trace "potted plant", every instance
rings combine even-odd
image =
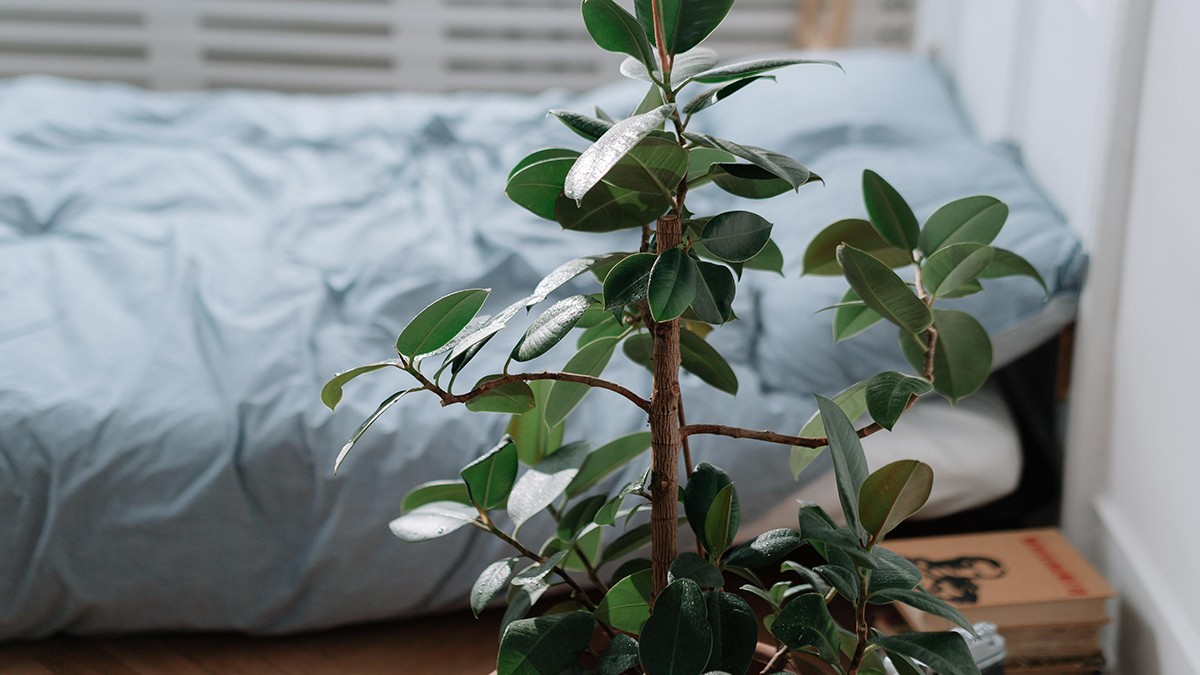
[[[469,288],[440,298],[416,315],[397,338],[397,358],[339,372],[323,389],[322,398],[332,410],[350,379],[372,371],[396,367],[412,377],[413,386],[388,398],[359,428],[336,459],[339,464],[375,419],[404,396],[422,391],[474,411],[513,414],[506,437],[461,470],[460,479],[426,484],[411,490],[390,529],[406,542],[433,539],[470,525],[511,544],[514,554],[483,569],[469,597],[476,614],[507,587],[508,604],[497,669],[501,675],[574,673],[671,675],[752,672],[761,622],[774,638],[753,672],[786,672],[795,654],[807,654],[838,673],[882,673],[886,656],[901,673],[917,673],[917,660],[946,675],[977,672],[960,632],[879,635],[867,624],[867,605],[903,602],[972,629],[954,609],[921,589],[918,569],[881,546],[889,531],[924,505],[932,485],[932,469],[918,461],[899,461],[869,473],[859,438],[893,427],[903,412],[932,390],[955,401],[980,387],[991,365],[987,333],[966,313],[935,308],[936,300],[979,292],[981,278],[1038,273],[1019,256],[990,245],[1004,223],[1008,208],[991,197],[968,197],[940,208],[922,227],[898,192],[873,171],[862,175],[868,220],[839,220],[817,236],[803,255],[806,274],[844,274],[850,288],[835,309],[835,336],[842,340],[882,320],[895,324],[914,375],[886,371],[829,398],[817,396],[818,411],[798,435],[684,420],[679,374],[681,366],[716,388],[735,391],[733,370],[705,338],[710,329],[733,319],[733,299],[743,270],[782,270],[782,255],[770,236],[773,225],[749,210],[697,216],[686,208],[688,192],[710,186],[746,198],[773,198],[820,179],[788,156],[693,131],[691,120],[776,69],[803,64],[838,65],[827,60],[769,59],[718,66],[714,53],[699,46],[729,12],[733,0],[637,0],[633,15],[611,0],[583,0],[583,20],[598,47],[627,55],[621,73],[648,82],[648,94],[628,119],[550,111],[590,144],[584,151],[550,148],[528,155],[510,173],[505,191],[517,204],[572,231],[630,231],[629,251],[579,257],[556,268],[527,297],[489,317],[476,319],[489,291]],[[737,492],[730,476],[707,462],[692,467],[688,439],[706,433],[791,446],[794,470],[829,449],[845,524],[811,504],[799,507],[797,528],[765,531],[736,546],[740,518]],[[591,388],[609,389],[646,413],[651,431],[623,436],[589,452],[585,443],[562,444],[564,420]],[[542,311],[518,340],[500,370],[456,394],[455,376],[518,314],[540,304],[565,283],[590,271],[600,284],[595,293],[567,296]],[[616,348],[653,371],[652,390],[646,396],[601,376]],[[576,328],[585,329],[577,351],[560,371],[521,371],[513,367],[544,354]],[[640,455],[649,444],[652,462],[642,477],[611,492],[591,493],[611,474]],[[519,527],[543,512],[556,522],[555,534],[545,541],[522,541]],[[569,599],[537,617],[526,618],[545,590],[567,588]],[[839,595],[853,608],[851,625],[839,626],[827,607]],[[785,558],[807,545],[825,562],[810,568]],[[677,551],[678,530],[685,522],[696,538],[696,551]],[[767,587],[755,570],[780,569],[785,580]],[[757,618],[743,595],[758,595],[769,609]],[[676,98],[693,82],[709,87],[684,102]],[[914,282],[905,282],[892,268],[913,266]],[[874,422],[857,430],[851,421],[866,411]],[[746,581],[738,595],[725,589],[734,576]],[[625,560],[648,542],[651,558]],[[629,524],[648,504],[649,522]],[[624,531],[605,542],[608,528]],[[679,484],[681,458],[688,480]]]

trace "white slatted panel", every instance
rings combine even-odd
[[[580,15],[580,0],[0,0],[0,76],[36,73],[125,80],[164,89],[230,86],[319,91],[375,89],[496,89],[535,90],[551,86],[584,87],[613,79],[620,56],[600,51],[590,41]],[[712,45],[724,58],[787,48],[795,31],[796,0],[740,0],[736,11],[719,30]]]

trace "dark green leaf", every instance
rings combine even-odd
[[[882,238],[894,247],[910,252],[917,248],[919,233],[919,224],[909,205],[895,189],[876,173],[865,169],[862,180],[864,199],[871,222]]]
[[[582,7],[584,22],[590,35],[598,46],[607,51],[627,54],[649,67],[654,64],[655,58],[648,37],[636,19],[612,0],[584,0]]]
[[[963,243],[942,247],[925,261],[921,271],[922,282],[927,292],[935,297],[943,297],[955,291],[965,284],[974,281],[988,266],[994,256],[994,249],[988,246],[971,243]]]
[[[582,153],[566,176],[563,190],[566,197],[575,201],[578,205],[586,194],[616,165],[619,160],[674,112],[674,105],[665,105],[648,113],[628,118],[616,124],[597,141]]]
[[[732,483],[722,488],[717,494],[709,508],[704,524],[705,532],[705,540],[714,559],[724,553],[731,544],[737,532],[740,522],[740,509],[735,488]]]
[[[574,505],[559,519],[556,534],[559,539],[568,542],[574,539],[586,526],[592,522],[597,512],[607,500],[606,495],[594,495]]]
[[[1037,281],[1044,291],[1048,293],[1046,283],[1036,268],[1021,256],[1005,249],[993,248],[994,255],[988,267],[980,274],[980,278],[997,278],[1011,276],[1027,276]]]
[[[613,126],[613,123],[598,119],[579,113],[563,110],[553,109],[547,112],[553,116],[578,135],[590,141],[596,141]]]
[[[703,588],[712,589],[721,587],[724,582],[721,572],[711,563],[693,552],[683,552],[677,556],[670,566],[668,574],[668,582],[683,578],[690,579]]]
[[[921,573],[912,562],[900,555],[876,545],[872,549],[871,555],[876,561],[876,569],[872,571],[868,591],[870,595],[898,590],[905,591],[914,590],[919,584],[922,577]]]
[[[901,460],[887,465],[872,473],[864,483],[859,502],[860,516],[864,527],[873,541],[878,541],[903,521],[921,509],[929,498],[933,480],[933,472],[929,466],[916,460]]]
[[[507,607],[502,617],[498,638],[502,638],[507,628],[512,622],[524,618],[532,607],[548,588],[549,584],[535,584],[526,586],[510,586],[507,596]]]
[[[719,25],[731,8],[734,0],[662,0],[659,4],[662,13],[665,48],[670,55],[681,54],[691,49],[700,43]],[[654,26],[651,0],[635,0],[635,9],[637,17],[650,40],[654,41]],[[677,80],[675,86],[682,84],[682,80]]]
[[[702,591],[696,583],[688,579],[678,579],[666,587],[656,599],[651,616],[642,627],[640,647],[641,661],[647,671],[656,675],[699,675],[707,664],[712,647],[713,637],[707,616],[707,605]]]
[[[722,324],[733,317],[732,304],[736,291],[736,283],[732,273],[723,265],[702,261],[697,262],[699,274],[696,287],[696,296],[691,306],[697,317],[702,321],[717,325]]]
[[[499,650],[497,668],[498,675],[558,675],[574,663],[590,642],[595,625],[593,617],[585,612],[577,611],[514,621],[504,631]]]
[[[958,243],[990,244],[998,234],[1003,226],[1008,214],[1008,207],[997,199],[987,196],[975,196],[957,200],[941,207],[929,218],[919,237],[919,247],[927,257],[944,247]]]
[[[561,300],[550,307],[534,320],[513,350],[511,355],[514,360],[520,362],[528,361],[545,353],[565,337],[583,314],[593,303],[588,296],[576,295]]]
[[[921,588],[907,589],[891,589],[880,591],[872,596],[872,602],[900,602],[922,611],[945,619],[969,631],[974,632],[973,626],[957,609]]]
[[[652,566],[651,562],[649,558],[642,557],[627,560],[617,566],[610,579],[610,587],[621,580],[638,572],[651,570]]]
[[[505,193],[514,202],[538,216],[552,221],[556,220],[555,206],[562,192],[566,176],[580,154],[575,150],[553,148],[540,151],[531,155],[517,165],[507,182]]]
[[[623,578],[611,587],[597,607],[594,617],[612,628],[637,635],[650,614],[650,602],[652,591],[652,575],[650,570],[643,570]]]
[[[709,545],[706,533],[706,523],[709,511],[721,490],[732,483],[730,477],[722,470],[706,462],[702,462],[697,465],[688,479],[684,489],[684,506],[688,522],[697,538],[708,551],[716,547]]]
[[[920,334],[932,324],[932,316],[929,307],[917,297],[904,281],[885,265],[867,253],[846,245],[838,247],[837,258],[849,283],[866,305],[889,321],[914,334]]]
[[[858,602],[859,592],[859,580],[856,572],[852,567],[848,568],[840,565],[829,564],[817,566],[814,570],[844,598],[849,602],[853,604]],[[833,549],[834,554],[840,553],[840,549]],[[841,557],[846,558],[845,554],[841,552]]]
[[[706,668],[708,672],[747,673],[754,656],[758,635],[758,628],[756,616],[746,601],[736,595],[717,591],[705,593],[707,606],[708,620],[712,630],[713,638],[712,650]]]
[[[546,558],[545,560],[534,564],[516,576],[511,583],[516,586],[524,586],[534,584],[541,583],[568,554],[568,550],[560,550]]]
[[[342,389],[346,383],[362,374],[375,371],[389,366],[399,368],[403,367],[398,359],[389,359],[353,368],[338,373],[323,386],[321,393],[322,402],[333,412],[343,395]]]
[[[612,640],[607,648],[598,660],[595,675],[620,675],[633,668],[639,663],[638,644],[636,640],[628,635],[618,633]]]
[[[868,475],[868,469],[860,441],[851,421],[837,404],[830,399],[817,395],[816,397],[824,426],[827,430],[839,496],[845,518],[851,529],[861,532],[861,523],[858,509],[859,497],[862,486]]]
[[[881,321],[883,317],[863,303],[854,289],[850,287],[843,296],[841,305],[836,308],[833,326],[835,343],[852,337]]]
[[[402,497],[401,508],[403,514],[430,503],[448,501],[470,506],[471,501],[465,484],[460,480],[441,480],[420,484],[412,489]]]
[[[579,204],[563,195],[559,195],[554,206],[554,218],[564,229],[585,232],[607,232],[638,227],[654,220],[666,210],[670,201],[659,193],[648,193],[620,188],[601,182],[589,192]]]
[[[965,313],[952,310],[934,310],[934,327],[939,331],[934,355],[933,384],[936,391],[954,402],[976,391],[986,379],[992,364],[992,349],[990,340],[986,332],[973,317]],[[901,331],[901,346],[911,365],[919,371],[924,369],[924,350],[913,337]]]
[[[782,641],[791,649],[796,650],[806,647],[814,647],[822,659],[829,663],[836,663],[838,656],[838,637],[837,626],[827,609],[823,596],[815,593],[807,593],[799,596],[786,605],[771,627],[772,633]]]
[[[575,442],[561,448],[531,468],[517,480],[508,498],[507,511],[514,525],[518,527],[534,515],[555,501],[559,497],[574,478],[588,451],[587,443]]]
[[[845,219],[829,225],[814,238],[806,250],[803,262],[804,274],[825,275],[836,275],[842,273],[836,255],[837,247],[844,243],[868,253],[892,269],[914,263],[911,253],[896,248],[884,240],[868,221],[860,219]]]
[[[369,417],[361,423],[349,440],[344,444],[335,460],[334,472],[335,476],[341,464],[362,436],[373,424],[376,420],[402,397],[420,389],[410,389],[394,393],[385,399]],[[340,397],[340,390],[337,395]]]
[[[824,596],[828,593],[830,588],[827,582],[818,574],[813,570],[798,563],[791,561],[784,561],[781,565],[781,571],[790,571],[796,573],[805,581],[805,585],[811,587],[811,590]]]
[[[474,583],[470,593],[470,605],[473,613],[477,618],[488,604],[506,584],[519,558],[511,557],[492,563],[483,571]]]
[[[699,133],[688,132],[684,134],[689,141],[700,146],[722,150],[742,158],[763,169],[775,176],[788,182],[794,190],[810,181],[812,175],[810,171],[785,155],[753,146],[745,146],[723,139]]]
[[[622,487],[614,497],[605,503],[595,516],[595,521],[599,524],[607,526],[613,525],[624,499],[630,494],[643,488],[642,481],[631,481]]]
[[[888,371],[874,376],[868,383],[866,389],[867,407],[873,419],[886,429],[890,431],[908,405],[911,396],[923,396],[932,390],[932,384],[923,378],[908,375],[893,371]]]
[[[618,438],[596,449],[588,455],[579,472],[566,491],[567,497],[574,497],[591,488],[615,471],[646,451],[650,447],[651,436],[650,432],[636,432]]]
[[[517,448],[512,439],[506,435],[500,443],[483,455],[466,466],[460,473],[474,504],[486,510],[497,508],[503,505],[511,490],[516,479],[518,464]]]
[[[630,304],[634,304],[647,296],[651,272],[658,257],[651,253],[637,253],[627,257],[615,265],[605,278],[603,285],[604,304],[606,309],[618,309]]]
[[[717,83],[743,79],[781,68],[794,65],[812,64],[829,65],[842,69],[839,63],[829,60],[783,58],[766,58],[727,65],[696,74],[692,79],[696,82],[705,83]]]
[[[832,399],[850,419],[857,420],[866,410],[866,381],[860,381],[840,392]],[[800,446],[794,446],[791,450],[790,464],[794,478],[798,479],[800,474],[821,452],[822,448],[808,448]],[[827,435],[819,409],[805,422],[798,435],[802,437],[821,437]]]
[[[623,344],[623,350],[626,356],[632,361],[644,367],[648,370],[652,370],[653,335],[645,333],[631,335]]]
[[[710,180],[725,192],[747,199],[768,199],[782,194],[794,188],[790,182],[755,164],[721,163],[712,166],[705,178]],[[805,183],[819,179],[811,173]]]
[[[731,262],[744,262],[761,252],[770,238],[773,225],[757,214],[745,211],[730,211],[715,216],[709,220],[702,233],[702,242],[709,251],[723,260]]]
[[[651,314],[655,321],[664,322],[676,318],[683,313],[696,297],[696,290],[699,280],[699,272],[695,263],[682,248],[675,247],[659,254],[652,268],[648,283],[647,297]]]
[[[938,633],[909,633],[887,636],[877,636],[871,639],[871,644],[877,645],[890,653],[894,652],[920,661],[941,675],[979,675],[979,671],[962,636],[954,632],[940,632]]]
[[[731,154],[722,150],[704,147],[693,147],[688,150],[689,156],[689,169],[686,177],[689,183],[702,178],[709,174],[710,168],[715,164],[734,162],[736,158]]]
[[[586,329],[580,334],[576,346],[578,350],[584,347],[584,346],[601,338],[620,336],[625,330],[625,326],[615,320],[613,316],[610,312],[606,312],[607,319],[603,322]],[[602,308],[602,304],[598,304],[593,308]]]
[[[503,384],[488,391],[466,402],[467,409],[476,412],[487,412],[511,414],[520,414],[533,409],[536,405],[533,390],[527,382],[516,381]],[[486,376],[477,383],[476,388],[492,380],[502,376]]]
[[[782,528],[765,532],[731,550],[723,559],[723,564],[752,568],[758,568],[775,563],[802,545],[803,541],[799,533],[790,529]]]
[[[651,137],[641,141],[605,175],[604,181],[611,186],[640,193],[645,193],[668,204],[675,196],[679,186],[686,176],[688,164],[688,153],[677,142]]]
[[[680,330],[682,368],[718,390],[734,395],[738,392],[738,381],[735,373],[723,357],[706,341],[698,335],[689,330]]]
[[[774,240],[768,240],[766,246],[756,255],[744,263],[745,269],[752,269],[776,272],[783,277],[783,272],[784,260],[782,252]]]
[[[545,415],[545,423],[551,427],[559,425],[582,400],[591,389],[589,385],[571,382],[555,381],[551,387],[547,396]],[[607,365],[619,341],[616,337],[599,339],[583,347],[563,366],[563,372],[590,376],[599,376]]]
[[[475,507],[452,502],[441,501],[426,504],[418,507],[391,521],[389,527],[394,535],[405,542],[415,542],[438,538],[454,531],[475,520],[478,515]]]
[[[651,536],[650,523],[644,523],[628,530],[608,544],[603,551],[601,558],[602,562],[607,563],[621,558],[650,544]]]
[[[396,349],[399,354],[408,358],[435,350],[448,342],[467,326],[474,317],[490,293],[489,289],[466,289],[449,294],[437,300],[421,311],[402,331],[396,342]]]
[[[983,290],[981,283],[977,280],[973,280],[960,285],[957,289],[941,295],[941,299],[950,299],[967,297]]]
[[[765,76],[754,76],[709,88],[687,102],[682,109],[683,114],[691,115],[704,110],[727,98],[746,86],[758,80],[765,79],[775,81],[775,77]]]
[[[827,514],[815,505],[803,505],[799,511],[799,518],[800,531],[804,539],[812,543],[823,556],[829,547],[840,550],[852,558],[859,566],[873,569],[877,564],[863,546],[858,535],[849,528],[835,526]]]

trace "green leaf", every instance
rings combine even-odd
[[[747,673],[755,653],[758,635],[758,624],[756,616],[748,603],[737,595],[716,591],[705,593],[707,606],[708,620],[712,630],[713,638],[712,649],[705,672]]]
[[[558,675],[576,662],[580,653],[586,649],[591,639],[595,624],[591,615],[581,611],[562,614],[555,614],[514,621],[506,628],[500,645],[497,663],[497,675]]]
[[[506,599],[508,605],[502,617],[498,638],[502,638],[508,626],[515,621],[524,618],[532,607],[549,588],[549,584],[535,584],[526,586],[510,586]]]
[[[556,380],[550,388],[547,398],[545,416],[545,423],[551,427],[559,425],[583,399],[591,389],[590,385]],[[607,365],[619,341],[616,337],[599,339],[584,346],[564,365],[563,372],[590,376],[599,376]]]
[[[745,211],[730,211],[715,216],[709,220],[703,231],[701,238],[706,248],[717,257],[730,262],[743,262],[752,258],[763,250],[769,240],[773,226],[770,222],[754,213]]]
[[[681,54],[698,45],[719,25],[731,8],[734,0],[662,0],[659,5],[662,13],[665,48],[670,55]],[[652,42],[655,35],[651,0],[635,0],[635,9],[638,20]],[[677,86],[682,85],[682,80],[673,83]]]
[[[600,233],[639,227],[654,220],[666,210],[671,202],[659,193],[648,193],[620,188],[604,183],[599,183],[579,202],[560,194],[554,206],[554,219],[566,230]]]
[[[934,354],[933,385],[937,392],[954,402],[976,391],[986,379],[992,364],[992,346],[986,331],[970,314],[952,310],[934,310],[934,327],[939,332]],[[917,371],[924,369],[924,350],[916,340],[902,331],[900,340],[905,356]]]
[[[714,388],[735,396],[738,389],[738,381],[735,373],[724,358],[705,339],[687,329],[680,331],[682,367],[686,370]]]
[[[520,414],[533,409],[536,405],[534,393],[529,384],[525,382],[517,381],[503,384],[488,391],[466,402],[467,409],[473,412],[486,412],[510,414]],[[485,376],[476,384],[477,388],[501,375]]]
[[[980,278],[997,278],[1011,276],[1027,276],[1037,281],[1045,293],[1048,293],[1047,285],[1037,269],[1025,259],[1017,254],[1007,250],[993,247],[994,255],[988,267],[980,274]]]
[[[803,541],[799,532],[791,529],[782,528],[768,531],[758,535],[753,539],[733,548],[723,559],[723,565],[732,565],[754,569],[775,563],[802,545]]]
[[[689,157],[689,168],[686,177],[689,183],[702,178],[709,174],[711,167],[716,164],[733,162],[737,159],[731,154],[722,150],[704,147],[693,147],[688,149]]]
[[[723,324],[733,317],[732,304],[736,291],[736,283],[732,273],[726,266],[699,260],[696,264],[699,272],[696,287],[696,296],[691,306],[697,317],[702,321],[716,325]]]
[[[623,501],[628,495],[640,490],[644,488],[644,481],[640,480],[626,483],[613,498],[608,501],[597,513],[595,517],[595,522],[604,526],[613,525],[622,505]]]
[[[582,7],[583,18],[588,31],[597,45],[607,51],[627,54],[649,67],[653,65],[655,59],[648,37],[636,19],[612,0],[584,0]]]
[[[735,489],[732,483],[722,488],[717,494],[708,510],[704,524],[705,532],[705,540],[714,559],[724,553],[732,543],[740,523],[740,509]]]
[[[561,300],[550,307],[535,319],[510,354],[514,360],[520,362],[528,361],[547,352],[567,335],[587,309],[593,304],[592,299],[584,295],[576,295]]]
[[[602,563],[608,563],[621,558],[650,544],[651,538],[651,529],[649,523],[644,523],[628,530],[608,544],[605,548],[601,556]]]
[[[692,115],[704,110],[727,98],[746,86],[756,81],[764,79],[775,81],[775,77],[767,76],[753,76],[707,89],[687,102],[682,109],[683,114]]]
[[[564,196],[580,204],[583,198],[623,156],[667,119],[674,111],[674,105],[665,105],[648,113],[628,118],[616,124],[597,141],[583,152],[567,174],[564,185]]]
[[[854,289],[850,287],[843,296],[842,303],[836,308],[833,326],[835,343],[852,337],[881,321],[883,317],[863,303]]]
[[[603,543],[603,528],[595,523],[583,528],[577,535],[573,547],[562,564],[563,568],[570,571],[585,571],[600,559]]]
[[[896,248],[883,239],[868,221],[860,219],[845,219],[829,225],[814,238],[806,250],[803,261],[804,274],[825,275],[837,275],[842,272],[836,257],[837,248],[843,243],[870,254],[885,265],[891,268],[901,267],[913,263],[913,257],[909,252]]]
[[[1008,215],[1008,207],[997,199],[987,196],[973,196],[954,201],[941,207],[929,218],[919,237],[919,247],[927,257],[944,247],[959,243],[974,243],[984,245],[990,244],[1000,232]]]
[[[465,328],[478,311],[490,293],[489,289],[467,289],[448,294],[437,300],[424,309],[407,325],[398,338],[396,344],[396,351],[403,356],[408,357],[433,351],[447,343]]]
[[[344,444],[335,460],[334,473],[336,475],[342,463],[362,436],[373,424],[376,420],[402,397],[419,389],[410,389],[394,393],[385,399],[369,417],[361,423],[349,440]]]
[[[782,252],[774,240],[769,240],[760,252],[744,263],[745,268],[752,269],[775,272],[783,277],[783,272],[784,260]]]
[[[633,668],[639,663],[638,644],[636,640],[628,635],[622,634],[617,634],[613,638],[606,650],[600,657],[597,663],[595,675],[619,675]]]
[[[401,510],[403,514],[430,503],[447,501],[459,503],[465,505],[471,505],[471,501],[465,484],[460,480],[439,480],[421,484],[415,487],[405,494],[401,502]]]
[[[713,550],[717,546],[710,546],[707,538],[706,525],[709,512],[720,492],[727,486],[732,484],[730,477],[722,470],[706,462],[702,462],[697,465],[688,479],[684,489],[684,507],[688,522],[697,538],[707,550]]]
[[[864,199],[871,222],[882,238],[894,247],[910,252],[917,248],[919,233],[919,224],[909,205],[895,189],[876,173],[865,169],[862,180]]]
[[[611,441],[591,452],[585,460],[579,472],[566,491],[567,497],[574,497],[591,488],[633,459],[641,455],[650,447],[651,437],[650,432],[634,432]]]
[[[504,192],[512,201],[540,217],[552,221],[556,220],[555,206],[563,188],[566,176],[580,153],[570,149],[552,148],[533,153],[519,163],[508,179]]]
[[[321,400],[332,412],[343,397],[342,389],[346,383],[362,374],[375,371],[389,366],[393,367],[402,368],[401,362],[397,359],[386,360],[360,366],[338,373],[323,386],[321,393]]]
[[[640,647],[641,662],[648,672],[657,675],[700,675],[708,661],[712,647],[713,637],[707,614],[707,605],[702,591],[696,583],[688,579],[679,579],[667,586],[656,599],[651,616],[642,627]]]
[[[826,547],[836,548],[852,558],[860,566],[872,569],[876,566],[876,562],[865,549],[857,532],[845,527],[836,527],[830,518],[817,505],[801,505],[798,515],[799,528],[803,538],[813,544],[822,555],[827,554]]]
[[[957,609],[921,588],[907,590],[901,589],[892,589],[881,591],[872,595],[872,602],[899,602],[910,606],[919,610],[945,619],[969,631],[974,632],[973,626]]]
[[[867,407],[873,419],[886,429],[890,431],[906,408],[911,396],[921,396],[933,390],[932,384],[923,378],[908,375],[893,371],[888,371],[874,376],[868,383],[866,389]]]
[[[879,261],[867,253],[846,245],[838,247],[837,258],[849,283],[867,306],[891,322],[912,333],[919,334],[929,327],[932,322],[932,316],[929,307],[917,297],[903,280]]]
[[[511,437],[505,436],[498,444],[486,453],[463,468],[460,475],[467,487],[473,503],[486,510],[498,508],[504,504],[515,482],[518,466],[517,448]]]
[[[477,618],[488,604],[507,583],[519,558],[511,557],[492,563],[482,572],[473,585],[470,594],[470,605],[473,613]]]
[[[812,175],[810,171],[786,155],[752,146],[745,146],[723,139],[700,133],[688,132],[684,134],[686,139],[697,145],[724,151],[746,160],[775,176],[786,181],[794,190],[810,181]]]
[[[611,313],[606,313],[606,320],[583,331],[578,338],[576,346],[579,349],[596,340],[601,338],[621,336],[625,330],[625,326],[615,320]],[[598,304],[593,307],[602,310],[602,304]]]
[[[917,588],[922,578],[921,572],[912,562],[900,555],[876,545],[872,548],[871,555],[876,561],[876,569],[872,572],[868,588],[868,594],[872,596],[878,593],[896,590],[910,591]]]
[[[832,400],[846,415],[850,420],[857,420],[866,410],[866,381],[860,381],[835,395]],[[800,446],[794,446],[791,450],[791,456],[790,463],[794,478],[798,479],[802,471],[823,452],[823,448],[808,448]],[[806,422],[797,435],[804,437],[818,437],[827,436],[819,408]]]
[[[887,636],[880,635],[872,638],[869,643],[879,646],[889,653],[897,653],[920,661],[941,675],[979,675],[979,671],[962,636],[955,632],[938,632],[936,633],[909,633]]]
[[[933,471],[927,464],[914,460],[901,460],[887,465],[872,473],[865,481],[859,500],[859,509],[861,521],[872,541],[878,541],[903,521],[921,509],[929,498],[933,480]]]
[[[544,583],[543,581],[561,562],[568,555],[569,551],[565,549],[552,554],[544,560],[536,563],[524,570],[513,579],[512,583],[516,586],[525,586],[535,584]]]
[[[607,275],[603,284],[604,307],[610,310],[619,309],[627,305],[633,304],[646,297],[648,291],[650,278],[657,256],[651,253],[638,253],[629,256],[617,263]]]
[[[556,534],[559,539],[565,542],[571,542],[587,525],[591,524],[598,510],[608,501],[606,495],[594,495],[574,505],[559,519]]]
[[[858,504],[862,486],[868,475],[868,469],[862,447],[852,423],[838,405],[830,399],[817,395],[818,406],[828,435],[839,496],[845,518],[851,528],[862,533]]]
[[[929,257],[922,266],[921,277],[926,291],[935,297],[942,297],[953,292],[965,284],[975,280],[988,266],[994,256],[994,249],[988,246],[971,243],[963,243],[945,246]]]
[[[552,428],[546,424],[545,417],[546,402],[551,386],[551,381],[533,381],[528,383],[534,392],[535,408],[519,415],[514,415],[505,432],[514,439],[518,449],[518,456],[521,462],[527,465],[534,465],[561,446],[563,434],[563,425],[557,425]]]
[[[642,626],[650,616],[650,602],[652,594],[652,570],[642,570],[622,579],[611,587],[597,607],[595,614],[596,619],[615,629],[636,635],[641,633]]]
[[[693,81],[701,83],[715,83],[739,80],[793,65],[815,64],[832,66],[842,69],[839,63],[829,60],[782,58],[765,58],[722,66],[694,75]]]
[[[725,192],[747,199],[768,199],[785,193],[794,189],[790,182],[755,164],[722,163],[713,165],[705,176]],[[820,179],[810,172],[809,177],[804,183]]]
[[[683,552],[677,556],[670,566],[668,573],[668,582],[683,578],[691,579],[703,588],[711,589],[723,587],[724,581],[723,576],[716,566],[693,552]]]
[[[516,482],[508,496],[507,511],[515,527],[519,527],[530,518],[551,504],[559,497],[574,478],[586,456],[588,448],[585,442],[575,442],[561,448],[525,472]]]
[[[452,502],[441,501],[422,505],[395,519],[389,525],[392,533],[403,541],[412,543],[437,538],[455,531],[475,520],[479,514],[474,507]]]
[[[552,109],[547,112],[556,118],[572,131],[581,137],[593,142],[597,140],[612,127],[613,123],[582,114],[564,110]]]
[[[795,598],[785,606],[771,627],[771,632],[791,649],[796,650],[806,647],[815,647],[821,659],[829,663],[836,663],[839,652],[837,646],[839,641],[837,627],[825,604],[823,596],[815,593],[807,593]]]
[[[651,314],[655,321],[664,322],[678,317],[695,300],[699,273],[695,263],[682,248],[676,247],[659,254],[652,268],[648,283],[648,298]]]
[[[859,595],[858,579],[856,571],[852,565],[848,568],[840,565],[828,564],[817,566],[814,570],[847,601],[852,604],[858,603]],[[845,560],[847,556],[838,549],[834,549],[830,552],[835,556]],[[842,555],[837,556],[838,552]]]
[[[649,195],[648,199],[657,199],[659,203],[669,205],[676,195],[679,186],[686,176],[688,164],[688,152],[676,142],[659,138],[651,137],[641,141],[621,159],[604,177],[604,182],[611,186]]]

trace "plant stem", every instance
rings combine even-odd
[[[781,646],[774,654],[771,659],[766,665],[761,672],[760,675],[766,675],[769,673],[775,672],[775,668],[788,652],[788,648],[785,646]]]
[[[562,372],[515,373],[490,380],[463,394],[451,394],[427,378],[413,366],[406,370],[427,389],[439,397],[443,406],[467,402],[503,385],[519,381],[552,380],[584,384],[591,387],[609,390],[622,396],[644,411],[649,411],[651,403],[622,385],[598,377]]]
[[[859,574],[859,601],[856,605],[856,621],[855,630],[858,641],[848,669],[848,675],[856,675],[860,666],[861,666],[870,635],[866,615],[867,602],[866,598],[868,593],[870,572],[866,571]]]

